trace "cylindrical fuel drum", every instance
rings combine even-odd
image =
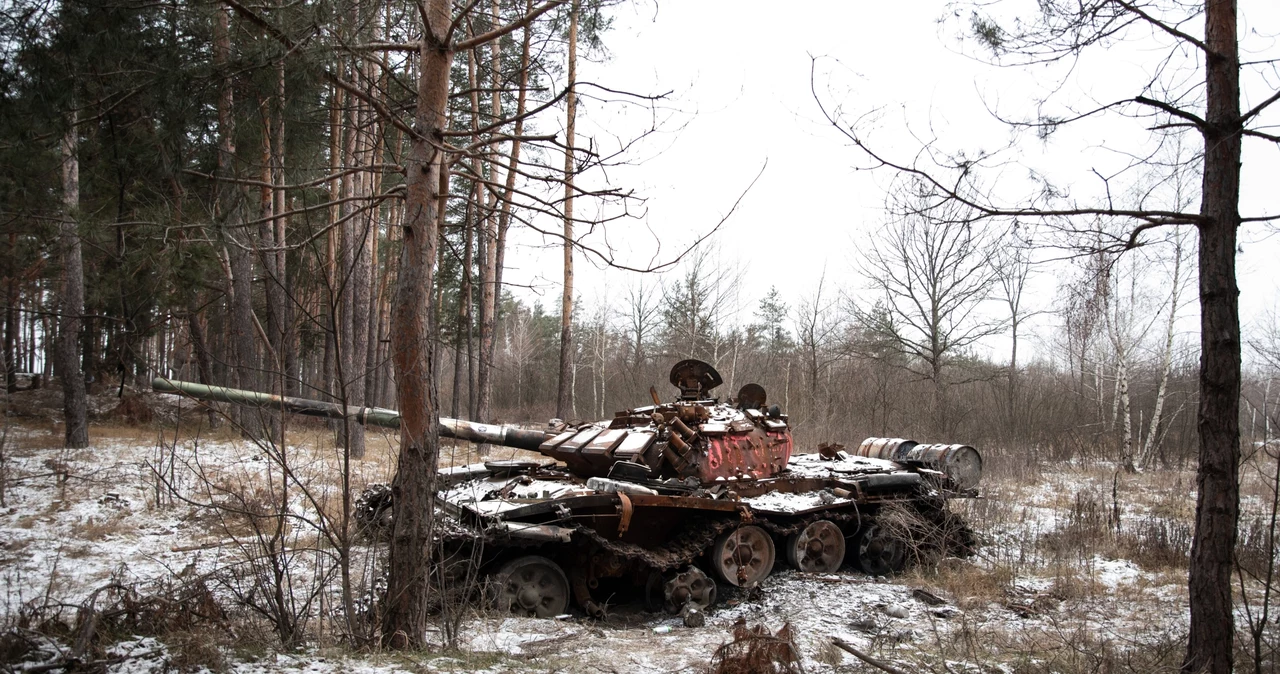
[[[900,462],[905,460],[907,454],[919,444],[913,440],[898,438],[873,438],[866,438],[861,444],[856,452],[858,456],[881,459]]]
[[[982,476],[982,459],[980,453],[973,447],[961,444],[917,444],[908,451],[901,461],[921,464],[940,471],[949,476],[960,490],[971,489],[977,486]]]

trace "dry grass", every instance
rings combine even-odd
[[[893,647],[886,642],[877,654],[912,671],[939,671],[942,659],[974,667],[952,666],[953,671],[993,671],[997,665],[1014,672],[1172,672],[1184,647],[1177,621],[1160,619],[1185,607],[1185,568],[1194,504],[1194,475],[1187,471],[1152,471],[1127,476],[1102,463],[1056,465],[1008,455],[994,461],[983,489],[987,498],[954,503],[974,528],[987,534],[987,544],[973,561],[947,559],[909,572],[902,580],[947,598],[963,612],[951,620],[937,622],[932,643]],[[248,506],[245,514],[203,514],[185,520],[200,540],[254,537],[253,519],[271,517],[281,505],[271,486],[280,474],[266,458],[278,450],[268,444],[254,447],[228,426],[213,431],[185,420],[178,428],[179,442],[233,443],[242,448],[247,460],[207,468],[215,486]],[[303,419],[287,427],[287,456],[299,486],[312,490],[318,510],[333,521],[339,516],[342,455],[332,432],[321,423]],[[253,636],[229,641],[204,627],[166,632],[180,670],[197,663],[221,666],[219,654],[269,652],[278,647],[264,622],[241,612],[234,615],[236,633]],[[1269,524],[1261,508],[1272,497],[1262,469],[1245,475],[1248,515],[1241,529],[1241,561],[1258,570],[1266,560]],[[25,426],[11,437],[15,453],[49,458],[74,474],[95,455],[61,451],[61,428],[53,424]],[[367,458],[352,462],[352,483],[357,493],[364,484],[388,481],[394,471],[397,434],[370,428]],[[92,426],[94,444],[115,442],[148,448],[173,442],[174,429],[109,423]],[[70,481],[42,513],[25,514],[16,525],[35,529],[69,502],[95,495],[121,473]],[[539,454],[494,446],[483,457],[473,444],[442,444],[441,464],[448,467],[490,459],[543,459]],[[70,529],[73,538],[88,540],[119,535],[121,522],[110,515],[78,522]],[[1114,585],[1099,581],[1099,560],[1130,560],[1141,569],[1134,579]],[[460,669],[517,663],[502,656],[456,654]],[[323,540],[312,530],[292,530],[288,545],[307,550],[323,547]],[[841,654],[828,648],[804,654],[831,666],[841,662]],[[68,544],[61,551],[68,564],[84,551]],[[332,639],[330,628],[315,626],[317,638]],[[565,658],[568,669],[579,670],[584,664]],[[150,479],[136,472],[128,479]]]
[[[1011,590],[1015,576],[1009,567],[985,568],[964,560],[950,559],[938,565],[935,571],[916,566],[903,577],[903,582],[951,599],[962,608],[975,608],[1003,600]]]
[[[1194,474],[1189,471],[1149,471],[1129,476],[1101,462],[1059,465],[1052,473],[1012,461],[982,486],[985,498],[955,504],[986,543],[972,562],[948,560],[934,568],[920,568],[907,575],[906,582],[950,599],[963,612],[950,620],[936,624],[933,645],[914,652],[898,649],[878,653],[907,671],[938,671],[942,659],[970,667],[952,665],[948,671],[1063,672],[1176,672],[1185,647],[1184,621],[1186,569],[1194,511]],[[992,619],[995,605],[1013,612],[1018,620]],[[1242,530],[1242,542],[1265,533],[1261,525],[1253,532]]]

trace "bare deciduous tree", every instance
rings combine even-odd
[[[1240,214],[1241,145],[1246,137],[1273,147],[1280,142],[1262,115],[1280,99],[1269,80],[1275,61],[1263,59],[1242,67],[1237,3],[1226,0],[1205,3],[1047,0],[1037,3],[1028,16],[1003,17],[991,3],[969,2],[955,4],[948,14],[968,22],[967,29],[999,65],[1036,66],[1061,62],[1067,69],[1079,63],[1081,55],[1129,41],[1146,41],[1152,60],[1144,76],[1133,82],[1132,94],[1080,109],[1071,100],[1036,101],[1027,120],[1010,120],[1015,127],[1034,130],[1042,139],[1074,121],[1104,117],[1133,119],[1156,134],[1155,142],[1177,133],[1194,134],[1204,151],[1196,160],[1202,168],[1198,213],[1156,197],[1123,204],[1114,198],[1110,178],[1103,177],[1103,196],[1083,203],[1044,179],[1033,193],[1011,197],[980,189],[979,175],[1009,168],[1002,153],[947,151],[933,145],[902,161],[870,145],[858,123],[847,124],[840,109],[822,105],[825,116],[876,167],[927,182],[937,193],[937,201],[963,203],[981,219],[1013,217],[1035,219],[1089,247],[1104,233],[1094,226],[1098,219],[1124,222],[1128,234],[1103,241],[1108,249],[1123,250],[1143,243],[1142,233],[1164,226],[1195,226],[1199,232],[1199,295],[1201,299],[1200,392],[1197,425],[1200,440],[1196,525],[1189,572],[1190,634],[1182,671],[1226,674],[1232,670],[1234,627],[1230,570],[1239,517],[1241,341],[1235,262],[1238,231],[1243,223],[1275,221],[1280,214]],[[1242,73],[1247,73],[1265,92],[1250,109],[1242,110]],[[1129,153],[1133,167],[1152,164],[1150,147]],[[1067,100],[1069,87],[1050,87],[1051,95]],[[1245,35],[1247,39],[1267,33],[1255,25]]]
[[[920,184],[916,183],[897,193],[893,220],[885,226],[866,252],[866,280],[881,303],[882,311],[860,310],[858,319],[882,338],[896,353],[908,357],[901,363],[914,374],[932,383],[934,392],[934,430],[940,434],[948,431],[947,379],[944,372],[951,360],[982,339],[1003,330],[1003,322],[984,316],[978,308],[988,297],[996,278],[993,269],[994,243],[981,228],[969,223],[968,208],[952,202],[938,206],[929,204]]]

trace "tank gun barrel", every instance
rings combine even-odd
[[[341,404],[175,380],[158,377],[151,383],[155,392],[183,395],[201,400],[268,409],[280,409],[297,414],[337,419],[351,418],[364,424],[390,428],[400,428],[400,413],[395,410],[354,406],[345,406]],[[483,424],[441,417],[439,427],[440,436],[478,443],[489,443],[535,451],[549,436],[540,431],[497,425]]]

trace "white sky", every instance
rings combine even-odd
[[[723,259],[738,259],[747,272],[742,288],[745,321],[757,298],[775,284],[792,306],[815,289],[821,277],[847,290],[860,288],[859,250],[883,220],[884,192],[891,174],[854,171],[866,159],[825,122],[810,90],[811,55],[820,59],[817,86],[825,101],[853,115],[881,109],[869,139],[892,155],[909,161],[921,143],[903,132],[907,125],[918,135],[933,133],[947,149],[996,149],[1007,143],[1010,132],[986,110],[992,105],[1013,116],[1030,114],[1026,101],[1055,80],[1055,69],[998,69],[961,54],[958,32],[968,21],[939,23],[947,7],[939,1],[908,0],[891,3],[811,2],[785,10],[777,3],[688,1],[624,5],[614,9],[615,26],[605,37],[609,59],[579,64],[579,79],[633,92],[671,92],[666,127],[639,147],[639,164],[610,171],[610,180],[647,198],[645,218],[611,225],[607,237],[622,262],[643,266],[655,256],[664,260],[719,221],[767,161],[765,172],[717,236]],[[1149,137],[1140,123],[1111,119],[1056,134],[1046,145],[1028,138],[1021,161],[1046,171],[1081,196],[1100,188],[1089,168],[1119,165],[1116,151],[1140,145]],[[1163,51],[1156,40],[1089,55],[1073,72],[1060,102],[1080,106],[1138,93],[1131,83],[1144,75]],[[1247,325],[1275,306],[1280,284],[1280,243],[1273,227],[1254,225],[1242,232],[1242,253],[1238,258],[1243,324]],[[553,310],[559,305],[560,253],[528,233],[514,235],[507,279],[530,287],[516,292]],[[1247,216],[1280,211],[1276,196],[1280,151],[1261,142],[1247,142],[1241,211]],[[1280,33],[1280,2],[1241,0],[1240,12],[1246,59],[1280,58],[1280,43],[1266,36]],[[639,110],[584,102],[578,137],[593,135],[608,148],[610,132],[625,137],[648,122]],[[621,296],[634,275],[597,269],[578,256],[578,294],[589,304]],[[1280,88],[1280,75],[1246,81],[1245,107]],[[1056,269],[1045,269],[1036,280],[1035,299],[1046,308],[1053,298]],[[992,179],[1016,192],[1026,169],[1019,167]],[[987,345],[996,359],[1007,346]],[[544,120],[541,128],[557,128],[558,121]],[[1195,329],[1194,307],[1185,329]],[[1280,111],[1272,111],[1270,122],[1280,122]]]

